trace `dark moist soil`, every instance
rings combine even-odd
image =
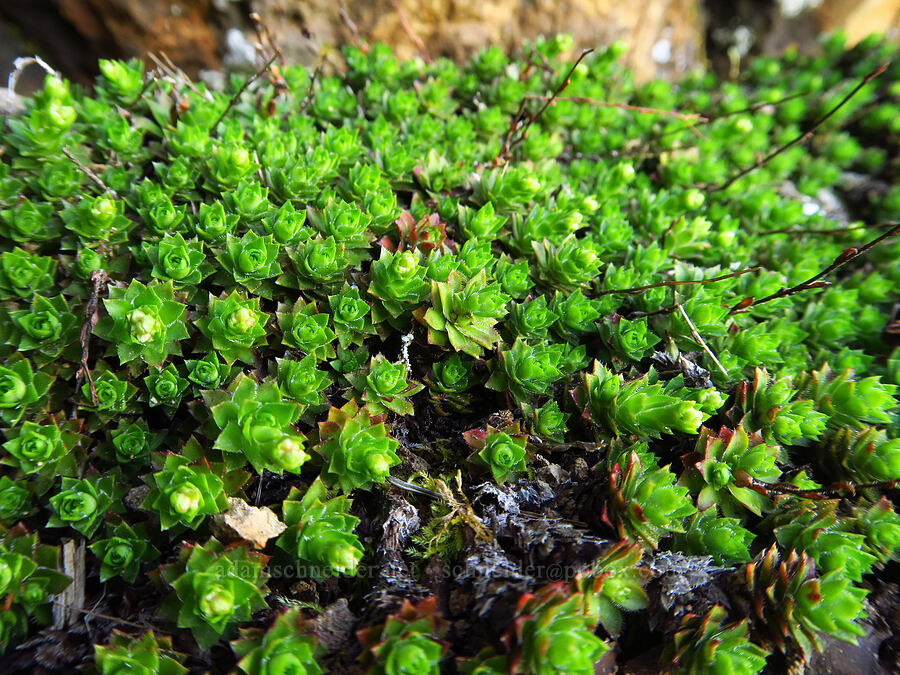
[[[391,474],[404,480],[420,470],[449,480],[461,466],[464,495],[495,541],[478,541],[471,529],[463,529],[463,548],[456,560],[410,556],[410,537],[430,519],[430,498],[392,485],[355,493],[352,513],[361,519],[356,530],[367,549],[357,577],[331,577],[322,582],[282,576],[268,580],[270,605],[277,609],[284,601],[317,604],[324,612],[311,612],[319,640],[329,651],[320,661],[328,673],[362,673],[356,630],[382,621],[404,601],[436,596],[438,610],[450,621],[451,656],[473,656],[486,645],[501,647],[499,638],[508,630],[520,595],[553,581],[570,579],[619,536],[602,516],[607,485],[605,477],[591,470],[605,451],[585,426],[582,444],[543,449],[532,456],[533,477],[501,486],[468,468],[464,460],[470,453],[461,432],[516,419],[504,396],[480,388],[485,394],[472,400],[471,414],[441,415],[422,392],[414,400],[417,416],[393,421],[390,434],[401,441],[401,463]],[[136,634],[148,628],[173,637],[174,648],[189,655],[185,663],[192,673],[227,673],[235,667],[234,655],[223,641],[204,653],[198,653],[189,634],[156,617],[165,592],[144,574],[132,585],[117,578],[99,585],[99,561],[87,553],[84,608],[81,619],[62,629],[46,628],[0,658],[6,674],[68,673],[92,662],[93,644],[105,644],[113,628]],[[739,582],[741,570],[713,567],[707,559],[672,553],[647,553],[642,564],[655,572],[647,588],[652,603],[648,610],[625,616],[623,632],[595,672],[646,674],[672,671],[660,658],[664,635],[674,630],[685,612],[703,613],[714,604],[723,604],[738,617],[751,606]],[[806,672],[861,675],[900,672],[900,587],[888,579],[900,579],[900,565],[893,563],[864,580],[870,590],[867,635],[855,646],[830,639],[825,653],[814,655]],[[267,474],[245,486],[249,503],[278,506],[293,486],[302,487],[315,477],[312,470],[301,476]],[[423,376],[437,354],[418,332],[409,350],[414,375]],[[675,363],[658,354],[654,365],[668,378],[681,371],[686,377],[704,379],[704,371],[687,358]],[[801,672],[797,653],[770,656],[765,673]],[[687,436],[681,444],[653,444],[664,465],[691,449]],[[382,350],[391,361],[401,357],[398,335],[384,343]],[[254,615],[252,626],[268,627],[276,609],[266,609]],[[57,545],[67,533],[61,530],[41,530],[42,541]],[[160,564],[176,559],[181,541],[177,537],[162,554]],[[453,658],[446,658],[444,672],[456,673]],[[344,403],[337,389],[330,396],[333,406]],[[269,564],[287,563],[276,550]],[[190,538],[205,540],[203,529]]]

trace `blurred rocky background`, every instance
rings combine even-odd
[[[743,58],[758,53],[776,53],[789,44],[811,49],[820,33],[843,27],[851,44],[875,30],[896,38],[900,32],[900,0],[475,0],[178,0],[0,0],[0,75],[4,80],[16,56],[37,54],[72,80],[87,83],[95,76],[97,58],[122,58],[163,54],[193,77],[231,70],[253,69],[256,36],[249,13],[258,12],[289,60],[313,66],[334,56],[335,47],[359,37],[392,45],[399,56],[449,57],[461,60],[485,45],[498,44],[510,49],[539,34],[572,33],[578,46],[603,45],[620,38],[629,46],[628,61],[642,80],[658,76],[675,77],[690,68],[710,62],[721,74],[734,73]],[[41,72],[34,67],[20,82],[20,92],[40,82]]]

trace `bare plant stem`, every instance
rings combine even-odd
[[[661,287],[693,285],[713,283],[758,271],[763,268],[760,265],[755,267],[743,269],[736,272],[721,276],[707,279],[679,281],[665,281],[638,287],[634,287],[626,289],[614,289],[602,290],[596,293],[597,296],[612,294],[636,294],[648,290]]]
[[[795,294],[807,290],[828,286],[831,282],[823,281],[824,277],[859,256],[888,238],[900,232],[900,223],[891,223],[891,229],[859,248],[851,247],[845,250],[826,268],[807,280],[789,288],[783,288],[776,292],[758,300],[751,297],[745,298],[731,308],[726,316],[729,316],[740,311],[745,311],[751,307]]]
[[[400,22],[401,27],[406,34],[414,44],[420,55],[426,63],[430,63],[431,59],[428,55],[425,44],[422,40],[413,30],[399,1],[400,0],[394,0],[392,4]]]
[[[894,479],[892,480],[858,484],[846,481],[835,483],[829,486],[815,489],[801,488],[789,483],[778,482],[774,483],[767,483],[754,478],[745,472],[741,471],[735,473],[735,485],[739,487],[745,487],[765,496],[772,494],[790,494],[813,500],[853,497],[858,491],[866,489],[891,490],[897,487],[900,480]]]
[[[497,165],[508,160],[513,148],[521,143],[527,135],[528,128],[536,121],[570,84],[571,75],[586,56],[593,52],[593,47],[582,51],[569,70],[566,76],[551,96],[547,97],[543,105],[534,113],[529,115],[525,113],[527,102],[533,98],[525,95],[520,102],[518,110],[506,132],[502,147],[493,163]]]
[[[763,166],[776,157],[795,145],[813,136],[815,131],[856,95],[867,83],[885,71],[889,64],[884,64],[867,75],[844,98],[812,124],[808,129],[792,140],[776,149],[768,155],[749,166],[741,170],[721,184],[706,188],[710,192],[715,192],[725,190],[739,180],[753,171]]]
[[[695,123],[703,123],[707,121],[706,117],[697,113],[681,113],[676,111],[639,106],[618,102],[611,102],[590,98],[574,96],[558,96],[554,97],[528,95],[524,98],[529,100],[548,101],[553,98],[557,101],[566,101],[602,107],[608,107],[637,112],[643,114],[660,114],[676,118],[688,124],[689,128],[703,138],[702,133],[695,127]]]
[[[105,193],[109,193],[113,198],[118,199],[116,192],[107,186],[92,170],[77,159],[71,152],[68,147],[65,146],[61,148],[61,152],[83,173],[93,182],[101,188]]]
[[[100,290],[103,285],[108,282],[109,278],[104,270],[94,270],[91,274],[92,291],[85,309],[86,318],[80,333],[80,341],[82,348],[81,366],[76,374],[76,392],[79,388],[81,379],[87,380],[91,394],[92,404],[97,405],[98,399],[95,387],[88,364],[89,360],[90,334],[99,319],[98,307]]]
[[[728,376],[728,372],[720,362],[699,333],[681,304],[676,302],[675,306],[682,316],[688,325],[691,334],[694,339],[703,349],[723,374]]]
[[[845,234],[856,230],[867,229],[888,229],[895,226],[893,223],[881,223],[877,224],[866,224],[852,225],[840,228],[830,229],[802,229],[784,228],[756,233],[762,235],[787,234],[799,234],[822,235]]]
[[[225,109],[210,127],[210,134],[214,135],[217,126],[226,116],[238,101],[242,95],[252,83],[268,70],[274,62],[280,55],[280,51],[276,50],[266,61],[263,66],[247,79],[239,89],[229,101]]]

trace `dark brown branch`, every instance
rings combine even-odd
[[[279,56],[281,52],[275,51],[266,61],[264,65],[245,81],[239,89],[229,101],[228,104],[222,113],[210,127],[210,134],[214,134],[217,127],[227,115],[250,85],[262,75],[269,70],[270,67]]]
[[[798,92],[772,102],[760,102],[738,110],[726,112],[719,114],[708,114],[700,115],[700,119],[696,122],[696,126],[703,126],[711,124],[716,121],[741,114],[753,113],[767,106],[777,106],[791,100],[809,95],[812,92]],[[652,138],[633,149],[619,154],[623,157],[640,157],[649,152],[652,145],[668,137],[693,128],[689,126],[667,131]],[[676,149],[681,150],[697,147],[696,144],[680,146]],[[600,157],[609,157],[611,153],[600,155]]]
[[[596,293],[597,297],[608,294],[634,294],[660,287],[692,285],[714,283],[736,277],[762,269],[761,265],[716,277],[707,279],[679,281],[668,281],[660,282],[643,286],[624,289],[614,289],[602,290]],[[677,308],[673,306],[671,312]]]
[[[423,60],[427,63],[431,62],[425,44],[419,36],[415,34],[398,0],[394,0],[393,7],[398,17],[402,29],[413,43],[418,51]]]
[[[831,484],[830,486],[812,489],[798,487],[789,483],[780,482],[772,483],[767,483],[754,478],[743,471],[738,471],[734,474],[736,487],[745,487],[765,496],[772,494],[791,494],[805,499],[818,500],[852,497],[856,495],[858,491],[866,489],[891,490],[897,487],[900,480],[892,480],[858,484],[846,481]]]
[[[351,36],[351,40],[353,44],[364,52],[368,50],[368,46],[362,41],[358,27],[350,17],[346,9],[342,0],[339,0],[338,4],[339,16],[344,24],[350,32]]]
[[[889,64],[884,64],[867,75],[843,98],[833,107],[818,119],[805,131],[789,142],[781,146],[765,157],[740,171],[720,185],[708,187],[707,191],[714,192],[724,190],[753,171],[765,165],[770,161],[795,145],[813,136],[815,131],[856,95],[866,84],[886,70]]]
[[[563,80],[551,96],[547,97],[542,106],[534,114],[526,115],[525,110],[530,96],[524,96],[520,102],[517,112],[506,133],[501,150],[498,154],[493,163],[497,165],[509,158],[513,148],[522,142],[526,136],[528,128],[538,119],[569,85],[571,76],[577,67],[586,56],[593,52],[594,48],[589,48],[582,51],[571,67]]]
[[[628,104],[619,102],[611,102],[579,96],[556,96],[555,101],[566,101],[602,107],[608,107],[620,109],[646,114],[661,114],[676,118],[687,123],[692,130],[702,137],[701,133],[694,127],[694,122],[700,123],[707,122],[707,118],[697,113],[681,113],[677,111],[653,108]],[[524,97],[529,100],[548,101],[553,97],[530,95]]]
[[[588,452],[599,452],[606,449],[606,444],[583,441],[577,441],[558,443],[552,443],[544,440],[537,436],[529,436],[528,442],[540,451],[549,452],[563,452],[578,449]]]
[[[101,188],[105,193],[109,193],[113,198],[118,199],[116,192],[107,186],[100,177],[95,174],[92,170],[77,159],[71,152],[68,147],[63,146],[60,151],[83,173],[93,182]]]
[[[893,223],[881,223],[877,224],[863,224],[847,226],[842,228],[828,229],[799,229],[785,228],[758,232],[759,235],[788,234],[817,234],[822,235],[845,234],[855,230],[866,229],[888,229],[895,226]]]
[[[277,45],[269,28],[262,20],[260,16],[257,12],[253,12],[248,16],[254,24],[254,27],[260,46],[264,47],[267,42],[269,47],[277,56],[282,66],[284,66],[285,62],[281,48]]]
[[[687,324],[692,337],[703,349],[713,362],[726,377],[729,375],[728,371],[720,362],[715,354],[706,343],[701,336],[683,307],[680,303],[676,303],[675,307],[679,312]]]
[[[851,247],[845,250],[827,267],[809,279],[789,288],[784,287],[776,292],[758,300],[751,298],[745,298],[731,308],[727,317],[739,311],[747,310],[751,307],[807,290],[828,286],[830,283],[822,279],[829,274],[895,234],[900,233],[900,223],[891,223],[891,229],[859,248]]]
[[[92,403],[97,406],[98,400],[96,391],[89,367],[89,358],[90,336],[93,328],[97,323],[99,316],[98,308],[100,291],[102,286],[110,281],[104,270],[94,270],[91,274],[90,280],[92,284],[91,294],[86,305],[85,318],[80,335],[80,341],[82,348],[81,366],[76,374],[76,392],[80,387],[81,380],[86,377],[91,394]]]

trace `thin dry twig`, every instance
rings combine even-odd
[[[774,101],[759,102],[738,110],[730,111],[717,114],[702,114],[694,124],[699,127],[711,124],[716,121],[737,115],[752,113],[769,106],[775,107],[796,98],[808,96],[811,92],[796,92]],[[629,149],[612,151],[592,156],[600,159],[612,156],[634,158],[641,158],[649,154],[654,144],[670,136],[678,134],[690,128],[686,126],[677,129],[673,129],[659,134]],[[679,145],[676,149],[680,151],[698,147],[695,143],[685,145]]]
[[[600,296],[610,294],[636,294],[648,290],[661,287],[670,287],[714,283],[758,271],[763,268],[760,266],[749,267],[735,272],[720,276],[706,279],[678,281],[665,281],[652,284],[624,289],[610,289],[598,291],[595,295]],[[672,308],[674,312],[674,305]]]
[[[92,170],[77,159],[71,152],[68,147],[63,146],[60,151],[83,173],[93,182],[105,192],[110,194],[113,198],[118,199],[116,192],[105,184],[100,177],[95,174]]]
[[[356,24],[350,17],[342,0],[339,0],[338,5],[339,16],[341,20],[350,32],[352,44],[364,52],[368,51],[368,46],[361,38],[359,30]]]
[[[784,228],[759,232],[760,235],[787,234],[805,234],[822,235],[845,234],[856,230],[865,229],[889,229],[895,225],[892,223],[880,223],[876,224],[864,224],[850,225],[845,227],[832,229],[802,229]]]
[[[428,497],[433,499],[442,500],[444,499],[440,493],[418,485],[396,478],[392,476],[387,476],[387,482],[401,489]]]
[[[859,248],[851,247],[846,249],[826,268],[807,280],[789,288],[785,287],[776,292],[758,300],[751,297],[745,298],[731,308],[726,316],[747,310],[751,307],[795,294],[807,290],[829,286],[830,282],[824,281],[824,277],[856,258],[888,238],[900,232],[900,223],[891,223],[891,229]]]
[[[174,64],[165,52],[160,52],[159,57],[150,51],[149,56],[154,63],[175,80],[176,84],[180,81],[192,91],[196,94],[203,97],[210,102],[214,102],[212,95],[209,91],[200,91],[186,73]]]
[[[681,113],[677,111],[640,106],[617,102],[612,102],[577,96],[556,96],[555,101],[566,101],[602,107],[614,108],[646,114],[660,114],[676,118],[686,123],[693,132],[701,137],[705,136],[695,127],[695,123],[707,123],[708,118],[698,113]],[[548,101],[551,97],[546,96],[528,95],[524,98],[531,100]]]
[[[250,85],[262,75],[269,70],[270,67],[279,56],[279,52],[275,51],[265,62],[264,65],[245,81],[238,91],[234,94],[221,114],[215,121],[210,128],[210,134],[214,134],[218,125],[227,115]]]
[[[803,488],[784,482],[767,483],[754,478],[742,470],[735,473],[735,485],[739,487],[745,487],[765,496],[772,494],[789,494],[812,500],[825,500],[829,499],[854,497],[858,491],[868,489],[875,489],[887,491],[896,488],[900,483],[899,479],[858,484],[846,481],[831,484],[830,486],[813,489]]]
[[[311,105],[315,97],[315,84],[323,75],[326,63],[326,60],[323,53],[318,64],[312,73],[309,79],[307,90],[304,100],[301,104],[301,110],[304,110]]]
[[[694,340],[698,343],[724,375],[728,376],[728,372],[720,362],[714,353],[708,346],[701,336],[681,304],[677,302],[674,306],[679,312],[687,324]]]
[[[551,96],[547,97],[542,106],[534,114],[526,115],[525,111],[530,97],[525,95],[520,102],[519,107],[506,133],[501,150],[495,158],[492,164],[497,165],[508,159],[514,147],[521,143],[527,135],[528,128],[538,119],[569,85],[571,76],[583,59],[595,50],[592,47],[582,51],[571,67],[563,80]]]
[[[431,59],[428,55],[426,47],[424,43],[418,35],[413,31],[399,0],[394,0],[392,4],[400,22],[402,28],[415,46],[423,60],[427,63],[431,63]]]
[[[85,309],[86,320],[82,326],[80,337],[80,341],[82,348],[81,366],[76,374],[76,391],[80,388],[81,380],[86,377],[91,394],[92,403],[97,406],[98,400],[96,391],[89,367],[89,350],[91,333],[99,318],[99,295],[102,286],[110,281],[104,270],[94,270],[91,274],[92,291]]]
[[[889,64],[885,63],[867,75],[845,96],[838,103],[819,118],[805,131],[792,140],[778,148],[765,157],[757,161],[753,164],[741,170],[721,184],[706,188],[710,193],[724,190],[753,171],[765,165],[770,161],[795,145],[812,137],[817,129],[821,126],[849,101],[870,81],[884,72]]]
[[[82,608],[70,607],[63,604],[58,601],[54,600],[54,604],[58,606],[62,606],[69,610],[83,614],[88,618],[94,617],[110,621],[116,623],[129,626],[141,630],[145,630],[147,626],[133,622],[117,617],[98,612],[92,609],[90,610]]]
[[[263,22],[260,16],[257,12],[253,12],[248,16],[254,24],[254,28],[260,45],[264,47],[268,43],[269,48],[277,55],[282,67],[285,63],[282,51],[275,41],[272,33],[268,26]]]

